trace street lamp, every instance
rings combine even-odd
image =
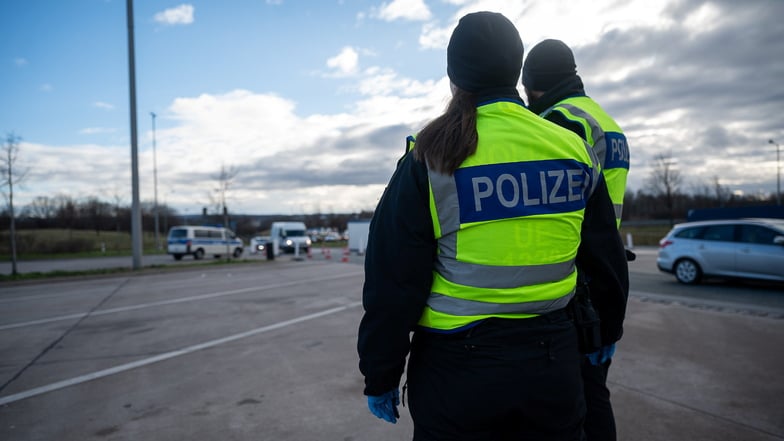
[[[152,139],[153,151],[154,173],[154,221],[155,237],[156,249],[160,250],[161,248],[159,233],[159,219],[157,193],[157,163],[156,142],[155,121],[156,115],[154,112],[150,112],[152,119],[152,133],[153,137]]]
[[[771,138],[768,143],[775,145],[777,150],[777,194],[776,192],[777,205],[781,205],[781,200],[780,179],[780,171],[781,173],[780,164],[780,145],[773,140]]]
[[[126,12],[128,36],[129,83],[131,154],[132,201],[131,231],[133,257],[132,258],[132,267],[135,271],[141,269],[141,260],[143,252],[142,247],[142,234],[139,198],[138,162],[137,131],[136,95],[135,76],[135,63],[133,7],[133,0],[126,0]]]

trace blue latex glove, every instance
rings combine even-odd
[[[399,415],[397,407],[400,403],[399,394],[399,389],[395,389],[378,396],[368,396],[368,405],[369,409],[374,415],[391,423],[395,424]]]
[[[595,352],[586,355],[592,365],[596,366],[604,364],[611,359],[615,352],[615,343],[610,345],[604,346],[599,350]]]

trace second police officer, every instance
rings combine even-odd
[[[576,72],[576,64],[572,50],[560,40],[548,39],[536,44],[528,54],[523,67],[523,84],[531,111],[577,134],[591,145],[600,161],[602,170],[615,211],[616,225],[620,227],[624,195],[629,167],[629,151],[626,138],[620,127],[598,103],[586,95],[582,80]],[[601,339],[598,351],[587,354],[583,361],[582,371],[587,409],[585,431],[588,441],[616,441],[616,430],[609,390],[606,385],[608,372],[615,349],[615,342],[621,337],[612,321],[617,316],[618,308],[625,306],[612,302],[608,298],[594,295],[592,299],[601,323]],[[632,260],[634,254],[627,252]]]

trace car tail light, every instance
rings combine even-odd
[[[674,243],[672,240],[666,239],[662,239],[659,243],[660,248],[664,248]]]

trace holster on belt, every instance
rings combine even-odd
[[[587,283],[581,275],[578,275],[578,281],[575,295],[567,307],[577,330],[578,336],[578,344],[580,352],[584,354],[592,353],[597,351],[601,348],[600,319],[591,302],[589,288]]]

